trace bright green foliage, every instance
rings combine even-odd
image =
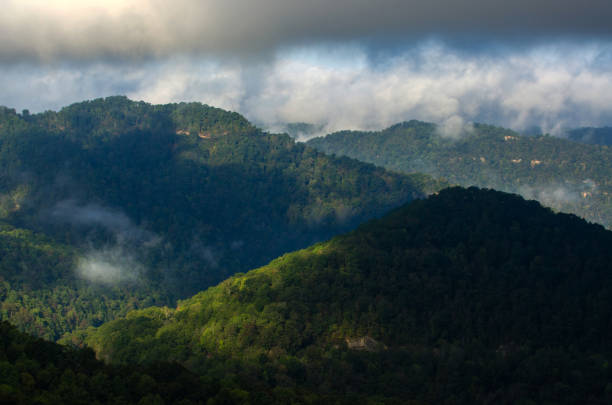
[[[612,329],[612,233],[569,214],[556,214],[532,201],[495,191],[453,188],[403,207],[348,234],[278,258],[266,266],[235,277],[179,303],[176,309],[154,308],[128,313],[127,317],[90,330],[86,341],[101,357],[113,362],[145,364],[161,360],[179,361],[200,374],[238,379],[243,389],[255,387],[292,392],[301,387],[324,395],[355,395],[361,400],[378,398],[383,402],[413,400],[418,403],[597,403],[612,399],[609,388]]]
[[[309,141],[308,145],[330,154],[344,155],[401,172],[420,172],[447,179],[451,183],[466,186],[474,185],[520,194],[530,199],[536,199],[545,205],[564,212],[574,213],[590,221],[601,223],[608,228],[612,227],[612,150],[608,146],[588,145],[549,136],[522,136],[510,130],[476,123],[472,132],[456,139],[439,136],[436,125],[417,121],[411,121],[395,125],[380,132],[343,131]]]

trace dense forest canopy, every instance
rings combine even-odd
[[[11,254],[0,262],[4,301],[0,317],[16,323],[22,329],[54,340],[69,331],[108,320],[127,309],[166,303],[195,293],[235,273],[259,266],[279,255],[329,237],[400,204],[439,188],[441,184],[423,175],[401,175],[347,158],[333,158],[292,140],[288,135],[263,133],[238,114],[196,103],[153,105],[119,96],[73,104],[57,112],[31,114],[0,107],[0,220],[16,229],[1,233]],[[38,237],[50,240],[46,254],[36,259]],[[51,275],[36,280],[39,271]],[[17,240],[13,235],[18,232],[25,232]]]
[[[604,403],[612,398],[609,343],[612,338],[612,232],[571,215],[558,214],[517,196],[488,190],[452,188],[425,200],[415,201],[345,235],[278,258],[266,266],[229,279],[178,304],[177,308],[148,308],[90,330],[85,339],[102,358],[115,363],[144,364],[161,360],[177,361],[204,375],[224,373],[248,386],[293,389],[304,387],[321,395],[356,395],[388,401],[413,401],[417,403]]]
[[[174,404],[190,405],[202,404],[209,400],[219,402],[238,397],[229,387],[204,380],[177,364],[162,363],[152,364],[146,367],[128,366],[109,366],[95,359],[95,353],[90,349],[77,349],[67,347],[32,337],[19,331],[3,320],[0,324],[0,403],[7,404],[73,405],[82,404],[139,404],[143,405]]]
[[[31,114],[0,107],[0,318],[16,324],[0,323],[0,400],[9,403],[251,403],[530,404],[535,403],[602,404],[612,402],[612,349],[612,232],[569,214],[557,214],[534,201],[492,190],[454,188],[425,174],[398,174],[420,170],[462,184],[483,184],[512,190],[610,226],[610,158],[607,146],[595,146],[543,136],[523,137],[509,130],[479,124],[461,138],[442,137],[434,125],[413,121],[377,133],[341,132],[309,143],[332,153],[352,155],[392,168],[394,172],[346,157],[329,156],[284,134],[263,133],[240,115],[196,103],[154,105],[113,97],[75,104],[56,112]],[[288,128],[295,131],[316,130],[299,122]],[[17,331],[68,344],[63,347]]]
[[[168,296],[159,285],[159,282],[152,281],[146,284],[132,282],[119,285],[97,284],[77,276],[75,269],[79,267],[79,255],[76,249],[55,242],[46,236],[0,223],[0,319],[7,319],[24,331],[49,340],[57,340],[66,332],[92,325],[99,325],[131,310],[156,304],[161,305],[169,303]]]
[[[451,183],[466,186],[475,185],[519,194],[560,211],[574,213],[588,220],[612,227],[612,150],[606,146],[585,144],[549,136],[522,136],[513,131],[484,124],[477,124],[457,137],[444,136],[436,125],[418,121],[412,121],[398,124],[378,132],[343,131],[310,140],[307,144],[327,153],[347,156],[405,173],[416,171],[447,179]]]

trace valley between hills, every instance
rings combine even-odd
[[[76,103],[60,110],[33,114],[0,107],[0,402],[23,404],[274,404],[278,403],[453,404],[604,404],[612,401],[611,341],[612,337],[612,157],[601,132],[584,129],[572,135],[581,142],[547,136],[524,136],[506,129],[478,123],[459,138],[443,137],[432,124],[412,120],[378,132],[342,131],[302,143],[288,135],[264,132],[239,114],[197,103],[154,105],[117,96]]]

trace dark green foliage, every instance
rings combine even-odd
[[[295,122],[293,123],[287,123],[282,127],[283,131],[288,133],[292,137],[298,139],[305,137],[311,137],[323,133],[324,127],[323,125],[317,125],[308,123],[300,122]]]
[[[0,219],[18,228],[45,234],[59,243],[72,247],[68,256],[37,264],[34,251],[7,247],[15,256],[0,271],[6,284],[5,310],[0,316],[16,323],[22,329],[52,339],[79,328],[102,323],[128,308],[167,303],[178,297],[187,297],[237,272],[256,267],[283,253],[303,247],[353,227],[365,219],[380,215],[387,210],[440,186],[424,175],[402,176],[351,159],[330,157],[293,141],[289,136],[263,133],[238,114],[196,103],[159,105],[131,101],[124,97],[110,97],[71,105],[58,112],[19,115],[13,110],[0,108]],[[109,252],[126,266],[142,268],[139,282],[102,289],[74,279],[75,261],[91,252]]]
[[[247,269],[279,254],[348,228],[393,206],[422,194],[422,189],[435,188],[427,178],[401,176],[347,159],[331,158],[292,141],[288,136],[262,133],[238,115],[198,104],[181,104],[158,106],[132,102],[120,96],[72,105],[57,113],[47,113],[30,116],[26,130],[0,132],[0,163],[3,167],[0,183],[3,187],[5,216],[14,223],[46,231],[74,242],[83,237],[83,231],[40,223],[40,211],[66,199],[74,199],[83,204],[91,202],[124,212],[135,224],[164,237],[172,251],[168,260],[194,264],[180,272],[197,272],[202,279],[193,287],[198,289],[220,280],[238,269]]]
[[[153,285],[123,286],[111,286],[94,285],[77,277],[74,270],[77,254],[75,250],[56,243],[47,237],[0,223],[0,318],[8,320],[26,332],[52,340],[57,340],[65,333],[83,327],[101,324],[134,309],[167,302]]]
[[[146,367],[121,366],[107,366],[96,360],[93,352],[89,349],[71,349],[18,332],[15,328],[6,322],[0,322],[0,403],[5,404],[175,404],[205,404],[208,399],[213,398],[218,394],[218,388],[176,364],[153,364]]]
[[[177,309],[147,308],[89,331],[86,341],[104,358],[112,362],[144,364],[161,360],[179,361],[200,374],[236,379],[244,389],[254,387],[291,392],[304,388],[317,394],[403,403],[411,399],[416,403],[585,403],[602,404],[612,400],[610,359],[612,332],[612,233],[569,214],[556,214],[535,202],[495,191],[453,188],[424,200],[411,203],[348,234],[274,260],[266,266],[231,278],[178,304]]]
[[[447,179],[451,183],[466,186],[474,185],[509,192],[517,193],[560,211],[574,213],[590,221],[601,223],[608,228],[612,227],[612,151],[607,146],[587,145],[549,136],[522,136],[510,130],[476,123],[472,132],[455,139],[440,136],[435,125],[416,121],[411,121],[395,125],[380,132],[343,131],[309,141],[308,145],[328,153],[348,156],[401,172],[420,172]]]

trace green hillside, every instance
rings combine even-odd
[[[522,136],[510,130],[476,123],[473,130],[457,139],[439,136],[436,125],[417,121],[411,121],[395,125],[380,132],[345,131],[310,140],[307,144],[326,153],[348,156],[400,172],[420,172],[447,179],[451,183],[466,186],[474,185],[520,194],[529,199],[534,199],[557,210],[576,214],[588,220],[612,227],[612,150],[607,146],[589,145],[549,136]]]
[[[176,309],[154,307],[129,313],[126,317],[90,330],[86,340],[102,359],[117,363],[144,364],[161,360],[178,361],[202,375],[237,384],[252,395],[260,389],[283,393],[297,402],[308,402],[306,393],[376,403],[454,404],[459,403],[585,403],[602,404],[612,399],[610,359],[612,332],[612,233],[569,214],[556,214],[534,202],[495,191],[453,188],[425,200],[415,201],[345,235],[278,258],[266,266],[234,277],[179,303]]]
[[[0,248],[14,256],[0,268],[0,275],[6,283],[1,319],[9,319],[23,330],[53,339],[81,327],[99,324],[126,310],[154,303],[171,303],[175,298],[187,297],[235,273],[259,266],[285,252],[301,248],[353,227],[365,219],[381,215],[385,211],[441,186],[424,175],[405,176],[346,158],[334,158],[297,143],[287,135],[263,133],[238,114],[196,103],[152,105],[117,96],[74,104],[56,112],[18,114],[12,109],[0,108],[0,220],[26,234],[20,239],[9,235]],[[39,248],[28,239],[44,235],[53,240],[47,263],[37,263]],[[100,291],[114,291],[106,298]]]
[[[78,250],[59,244],[46,236],[0,223],[0,318],[9,321],[28,333],[50,340],[57,340],[65,333],[83,327],[101,324],[134,309],[154,305],[168,304],[167,294],[155,283],[144,284],[135,282],[114,286],[93,284],[79,277],[75,270],[78,265]]]

